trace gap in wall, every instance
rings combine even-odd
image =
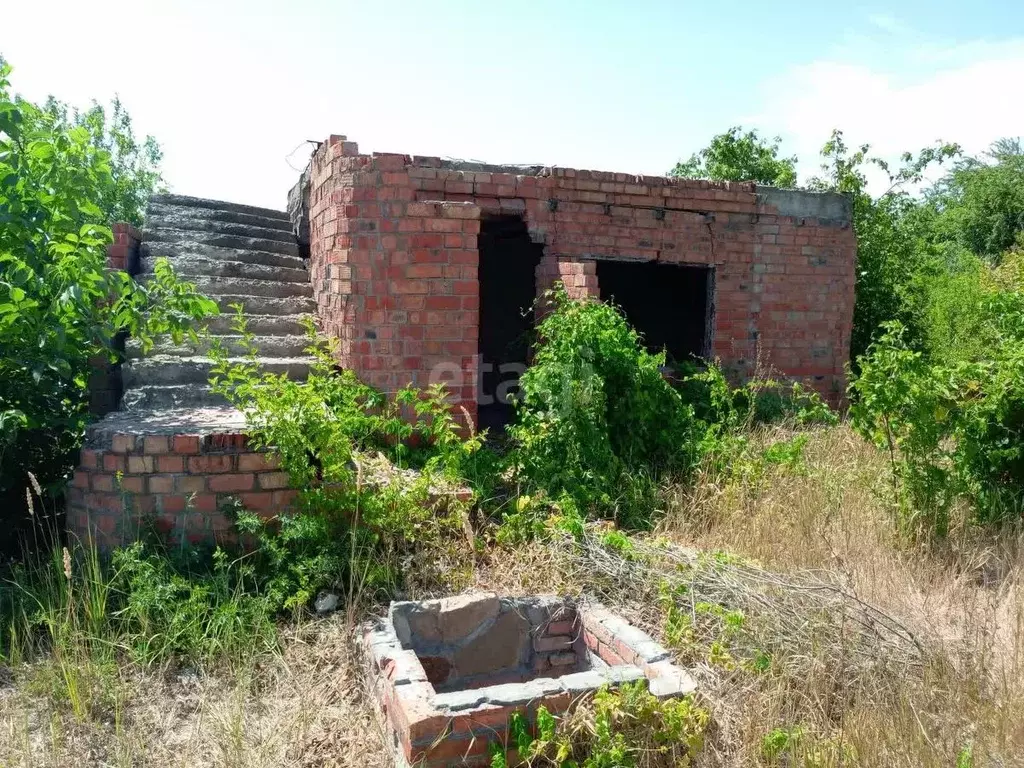
[[[481,222],[481,231],[478,239],[480,304],[479,335],[480,375],[478,385],[478,428],[500,432],[515,418],[511,400],[518,392],[518,380],[528,361],[534,326],[533,306],[536,296],[536,269],[543,254],[543,245],[532,242],[525,221],[519,216],[485,216]]]
[[[630,324],[640,333],[647,348],[653,352],[666,351],[668,364],[672,366],[699,358],[705,358],[709,355],[713,280],[713,268],[706,266],[673,264],[657,262],[598,260],[597,275],[601,298],[618,306]]]

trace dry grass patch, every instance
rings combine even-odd
[[[722,727],[721,753],[712,764],[733,765],[765,763],[763,735],[776,728],[799,728],[807,735],[797,739],[800,765],[942,766],[1024,765],[1024,561],[1020,531],[982,532],[961,523],[945,543],[915,544],[897,537],[887,502],[888,466],[884,457],[843,426],[812,431],[803,468],[771,474],[756,484],[717,483],[707,477],[695,489],[671,491],[663,531],[675,540],[700,549],[733,551],[781,574],[800,574],[830,581],[858,600],[878,608],[913,633],[922,648],[922,664],[899,675],[884,674],[859,680],[863,687],[851,692],[850,668],[812,655],[797,658],[800,674],[740,680],[726,677],[715,691],[715,712]]]
[[[597,527],[584,547],[567,540],[509,550],[494,549],[476,576],[481,587],[514,593],[545,591],[596,595],[670,645],[697,676],[714,721],[698,766],[903,766],[911,768],[1024,765],[1024,559],[1019,531],[984,532],[961,523],[945,542],[915,543],[897,535],[887,500],[888,466],[884,457],[844,426],[812,430],[801,463],[721,480],[704,475],[694,487],[665,489],[663,522],[653,536],[634,537],[626,550],[610,547]],[[762,431],[755,439],[767,443],[793,435],[782,428]]]
[[[286,766],[392,766],[363,686],[361,670],[353,649],[351,623],[340,617],[285,631],[281,656],[266,657],[243,669],[201,675],[190,669],[169,668],[148,671],[126,666],[112,683],[117,707],[102,717],[81,721],[47,695],[40,695],[39,685],[48,676],[47,661],[15,670],[10,684],[0,690],[0,766],[122,766],[268,768]]]

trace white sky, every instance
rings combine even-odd
[[[538,163],[659,174],[734,123],[782,136],[784,152],[799,155],[802,178],[817,172],[817,151],[835,126],[844,129],[849,145],[870,142],[884,155],[919,148],[941,138],[978,152],[999,136],[1024,134],[1024,15],[1014,3],[999,17],[954,3],[914,18],[932,26],[923,32],[891,9],[819,6],[814,14],[795,12],[806,0],[785,0],[777,7],[741,2],[729,20],[707,3],[660,0],[487,4],[463,0],[356,2],[352,0],[157,0],[6,3],[0,14],[0,52],[15,66],[14,89],[35,100],[50,93],[78,105],[120,94],[141,133],[154,133],[165,150],[164,176],[176,192],[281,208],[298,171],[309,154],[301,142],[341,132],[364,149],[453,156],[497,162]]]

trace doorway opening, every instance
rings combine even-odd
[[[642,335],[645,346],[654,353],[665,350],[668,365],[673,368],[687,362],[696,362],[696,358],[706,358],[710,352],[713,271],[712,267],[651,262],[600,260],[597,264],[597,275],[602,299],[620,307],[628,322]]]
[[[536,296],[536,269],[543,254],[543,246],[531,241],[525,221],[518,216],[496,216],[483,218],[478,242],[479,258],[478,276],[480,297],[478,350],[480,357],[477,397],[479,428],[500,432],[513,420],[519,377],[526,369],[534,324],[533,306]]]

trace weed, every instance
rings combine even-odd
[[[629,768],[668,766],[683,768],[690,766],[703,747],[705,731],[710,721],[709,713],[690,696],[662,701],[649,693],[644,682],[625,684],[618,689],[603,689],[560,719],[556,719],[542,706],[537,709],[535,732],[531,733],[529,722],[519,713],[513,713],[509,723],[509,744],[490,744],[491,768],[506,768],[511,764],[509,750],[514,748],[520,762],[532,766],[556,766],[562,768]]]

